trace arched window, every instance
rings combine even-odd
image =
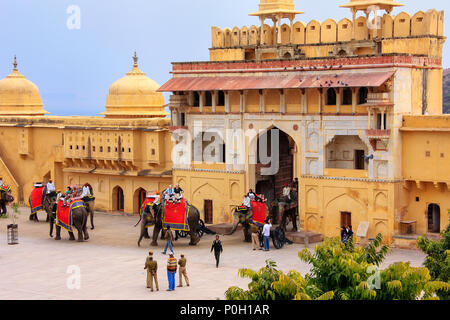
[[[346,88],[343,90],[342,99],[342,105],[352,105],[352,90],[350,88]]]
[[[363,87],[359,89],[358,102],[358,104],[363,104],[367,103],[368,93],[368,88],[364,87]]]
[[[327,91],[327,97],[326,104],[329,105],[336,105],[337,103],[337,97],[336,92],[334,88],[329,88]]]

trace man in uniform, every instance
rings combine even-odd
[[[153,280],[154,278],[156,289],[158,292],[159,290],[157,276],[157,262],[153,260],[153,252],[150,251],[148,257],[147,257],[144,269],[148,270],[147,271],[147,288],[150,288],[153,293]]]
[[[189,286],[189,279],[187,275],[186,266],[187,261],[184,255],[185,254],[181,254],[181,258],[179,259],[178,264],[180,266],[179,271],[179,285],[176,287],[182,287],[182,277],[184,276],[186,283],[187,286]]]

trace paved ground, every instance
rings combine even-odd
[[[18,219],[19,229],[19,245],[7,245],[6,226],[12,222],[12,218],[0,219],[0,299],[157,299],[161,300],[172,299],[224,299],[224,293],[229,286],[236,285],[246,289],[248,280],[237,277],[238,268],[247,268],[258,269],[265,265],[265,259],[274,259],[282,271],[295,269],[304,274],[309,270],[309,266],[299,260],[297,253],[303,249],[304,245],[291,245],[279,250],[267,252],[251,250],[250,245],[242,242],[243,237],[242,232],[222,238],[224,250],[220,267],[216,270],[214,257],[210,252],[210,245],[215,236],[205,235],[197,247],[188,246],[188,239],[177,240],[174,247],[176,258],[181,253],[185,254],[188,260],[188,272],[191,283],[190,287],[176,288],[175,292],[167,292],[166,256],[161,253],[163,242],[159,241],[159,247],[152,247],[159,266],[160,291],[151,293],[145,286],[144,262],[150,247],[150,240],[144,240],[139,249],[136,245],[139,229],[134,227],[138,217],[100,213],[96,214],[96,229],[90,232],[91,239],[87,242],[81,243],[69,241],[67,232],[63,231],[63,241],[56,241],[48,236],[49,228],[44,215],[40,214],[41,223],[28,221],[29,209],[22,208]],[[385,265],[398,261],[410,261],[413,266],[421,266],[425,256],[419,251],[400,250],[396,249],[388,256]],[[68,289],[67,283],[71,276],[67,271],[70,266],[78,266],[81,273],[80,289]],[[178,273],[176,279],[178,286]]]

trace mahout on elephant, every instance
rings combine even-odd
[[[277,221],[281,219],[280,226],[283,231],[286,232],[288,220],[292,222],[293,226],[292,232],[297,232],[298,230],[297,224],[298,210],[298,197],[297,192],[292,189],[290,191],[290,196],[284,196],[277,200],[272,204],[273,216],[276,217],[273,221]],[[274,206],[279,207],[274,209]]]

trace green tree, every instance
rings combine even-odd
[[[430,273],[432,279],[437,281],[450,282],[450,224],[442,234],[442,239],[435,241],[421,236],[418,240],[418,246],[427,256],[424,265],[429,269]],[[438,295],[443,299],[450,300],[450,294],[439,290]]]
[[[376,268],[381,265],[390,248],[382,245],[382,236],[380,234],[364,248],[360,247],[348,251],[339,239],[327,239],[323,244],[316,246],[314,254],[306,249],[299,253],[299,257],[304,261],[312,265],[311,272],[305,276],[309,284],[324,292],[334,291],[334,299],[341,300],[402,300],[433,299],[437,298],[436,291],[448,292],[449,286],[446,282],[430,281],[431,277],[427,268],[413,268],[407,263],[396,263],[381,271]],[[374,284],[372,280],[377,280]]]
[[[381,271],[381,289],[377,291],[377,300],[413,300],[422,299],[426,300],[431,299],[438,299],[436,293],[439,291],[448,291],[450,286],[447,283],[438,281],[431,281],[430,271],[426,268],[412,268],[409,263],[399,262],[391,265],[385,270]]]
[[[249,269],[240,269],[238,274],[242,277],[252,279],[248,286],[248,291],[238,287],[230,287],[225,294],[227,300],[310,300],[314,299],[321,300],[328,300],[333,298],[333,292],[324,293],[312,286],[308,285],[307,281],[296,271],[291,271],[286,274],[277,269],[276,262],[267,259],[266,266],[257,271]]]

